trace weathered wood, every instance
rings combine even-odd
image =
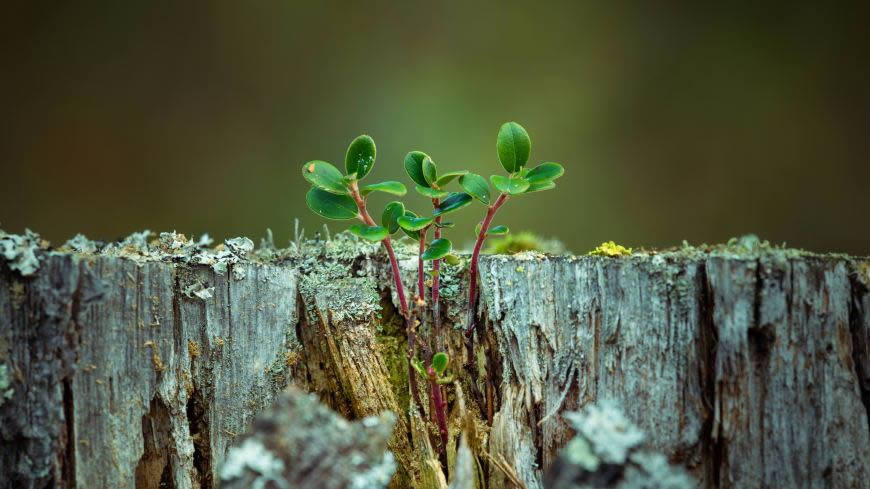
[[[19,242],[5,245],[0,273],[0,487],[158,487],[163,480],[177,489],[212,486],[231,443],[250,426],[252,417],[272,403],[276,393],[291,383],[318,394],[321,400],[352,420],[390,409],[399,416],[389,444],[399,464],[391,486],[435,487],[431,452],[425,452],[426,426],[409,414],[403,335],[388,267],[377,248],[344,236],[252,256],[244,241],[228,241],[223,252],[209,251],[169,234],[155,247],[136,239],[95,254],[82,241],[61,253],[28,247],[29,255],[14,253]],[[487,333],[475,343],[481,367],[488,351],[493,366],[493,427],[487,427],[485,410],[469,402],[470,415],[462,416],[452,387],[448,387],[451,466],[462,431],[489,487],[514,487],[488,457],[503,457],[528,489],[542,488],[542,476],[575,432],[561,414],[601,399],[615,399],[632,421],[648,434],[651,447],[687,469],[703,488],[752,487],[870,487],[870,433],[867,410],[870,388],[870,298],[867,262],[849,257],[815,255],[752,244],[620,257],[482,257],[479,310]],[[463,338],[460,329],[467,272],[444,270],[442,319],[453,372],[461,372]],[[416,266],[410,251],[396,246],[408,285]],[[478,387],[486,393],[486,373],[481,369]]]

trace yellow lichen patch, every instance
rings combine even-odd
[[[861,277],[864,283],[866,284],[870,283],[870,272],[870,262],[864,261],[859,264],[858,267]]]
[[[299,357],[297,353],[293,352],[285,352],[284,354],[285,362],[287,366],[294,366],[297,362]]]
[[[158,352],[158,348],[155,342],[151,341],[148,341],[143,344],[143,348],[146,347],[151,347],[153,352],[152,357],[152,362],[155,368],[159,372],[166,370],[162,362]]]
[[[198,345],[194,340],[190,339],[188,339],[188,352],[191,359],[192,360],[200,356]]]
[[[603,243],[588,254],[590,255],[615,257],[629,255],[633,252],[631,248],[626,248],[622,245],[618,245],[613,241]]]

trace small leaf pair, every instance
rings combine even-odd
[[[439,352],[434,355],[432,359],[431,369],[440,377],[447,369],[449,358],[445,353]],[[429,377],[421,361],[415,358],[413,364],[416,370],[425,377]]]
[[[439,176],[437,172],[437,168],[432,158],[420,151],[412,151],[406,155],[404,162],[405,169],[410,178],[417,184],[416,190],[423,195],[432,198],[442,198],[449,195],[443,189],[449,182],[468,173],[467,170],[452,172]]]
[[[374,165],[376,156],[376,147],[372,138],[366,135],[362,135],[353,140],[347,149],[345,163],[347,175],[343,175],[340,171],[328,162],[317,160],[305,163],[302,168],[303,176],[312,186],[306,196],[306,202],[314,212],[329,219],[343,220],[357,218],[360,212],[353,196],[356,188],[356,182],[368,175]],[[401,196],[407,192],[405,186],[399,182],[389,181],[367,186],[359,189],[359,196],[365,199],[371,192],[379,191]],[[369,230],[361,233],[364,237],[376,235]]]

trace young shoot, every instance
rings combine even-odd
[[[488,423],[492,424],[493,411],[491,359],[487,351],[487,394],[485,402],[477,384],[477,371],[473,357],[477,294],[478,257],[486,237],[507,234],[509,229],[505,225],[492,226],[493,217],[510,197],[555,188],[554,181],[565,172],[558,163],[545,162],[532,169],[526,169],[531,150],[531,143],[526,131],[516,122],[508,122],[501,126],[497,140],[497,157],[508,174],[491,176],[488,181],[479,175],[463,170],[439,175],[433,159],[421,151],[412,151],[404,158],[404,167],[417,192],[431,200],[432,215],[417,215],[398,201],[387,203],[381,215],[380,224],[376,224],[367,211],[367,197],[374,192],[383,192],[401,196],[407,192],[400,182],[388,181],[361,187],[359,182],[369,174],[375,163],[376,149],[373,139],[364,135],[354,139],[346,151],[345,174],[327,162],[316,160],[303,165],[303,177],[313,185],[305,197],[309,207],[324,218],[341,220],[358,219],[363,223],[350,226],[349,231],[366,240],[382,243],[389,257],[398,296],[407,325],[409,386],[421,420],[427,420],[420,397],[417,374],[428,382],[434,420],[440,436],[438,451],[442,467],[447,476],[447,405],[443,385],[451,383],[454,378],[446,375],[449,359],[445,352],[440,324],[439,293],[441,261],[456,265],[461,261],[451,253],[452,243],[441,235],[442,229],[452,227],[454,223],[444,222],[442,218],[471,204],[476,199],[486,207],[486,214],[475,230],[476,241],[471,257],[467,323],[465,327],[466,368],[477,404],[486,408]],[[417,288],[413,295],[413,306],[409,309],[390,237],[400,229],[418,244]],[[426,328],[426,262],[431,262],[431,293],[432,329]],[[417,316],[424,325],[419,344],[423,360],[418,359]],[[444,188],[455,179],[465,192],[450,192]],[[498,191],[493,200],[490,184]],[[428,242],[428,232],[433,229],[433,240]]]
[[[421,414],[423,413],[420,400],[419,390],[411,363],[413,355],[413,339],[416,320],[409,312],[397,261],[391,244],[390,235],[398,230],[397,217],[404,215],[404,208],[401,203],[394,202],[387,205],[382,215],[382,226],[377,225],[370,216],[367,210],[367,198],[373,192],[379,191],[401,196],[407,192],[405,186],[399,182],[390,181],[373,184],[360,188],[359,183],[373,168],[376,156],[376,147],[373,139],[366,135],[361,135],[352,141],[346,152],[345,164],[346,176],[328,162],[316,160],[305,163],[302,169],[303,176],[312,186],[306,196],[307,205],[316,213],[326,218],[340,220],[359,219],[364,223],[350,226],[349,231],[362,238],[374,242],[381,242],[387,252],[391,265],[397,293],[406,322],[409,341],[408,368],[410,389]]]
[[[460,209],[471,203],[472,198],[466,194],[450,194],[443,188],[454,180],[467,174],[467,170],[454,171],[442,175],[438,175],[437,167],[432,158],[420,151],[412,151],[405,156],[404,164],[407,174],[416,185],[417,192],[426,197],[430,198],[433,208],[432,226],[434,227],[432,244],[439,243],[438,252],[443,251],[450,242],[441,238],[441,228],[453,227],[453,223],[442,222],[443,215]],[[428,259],[432,260],[432,317],[436,350],[441,351],[443,339],[441,335],[439,301],[440,271],[441,259],[451,251],[448,245],[445,253],[435,256],[436,252],[425,252],[426,257],[421,253],[419,274],[422,278],[422,261]],[[454,261],[455,257],[451,257],[450,261]]]
[[[516,122],[507,122],[502,125],[497,136],[497,157],[508,175],[492,175],[489,180],[499,193],[493,201],[489,184],[482,176],[472,173],[460,176],[460,184],[467,193],[487,207],[483,221],[478,224],[475,231],[476,239],[470,263],[470,279],[468,305],[468,318],[465,331],[467,356],[465,365],[470,377],[475,396],[481,401],[482,396],[477,387],[477,369],[474,361],[473,348],[476,314],[478,261],[481,247],[488,236],[507,234],[508,230],[507,226],[501,225],[490,228],[493,218],[497,212],[511,196],[525,194],[552,189],[555,185],[554,181],[564,173],[563,167],[557,163],[545,162],[532,169],[525,168],[531,152],[531,141],[525,129]],[[487,406],[488,422],[492,423],[492,406]],[[492,387],[487,383],[488,399]]]

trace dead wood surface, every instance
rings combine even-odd
[[[651,447],[687,469],[703,488],[761,487],[870,488],[870,360],[870,281],[867,260],[753,246],[738,249],[731,246],[619,257],[483,257],[479,309],[487,336],[475,342],[481,365],[488,350],[494,365],[494,426],[472,405],[474,420],[462,419],[450,387],[451,465],[462,430],[474,429],[467,442],[476,459],[472,465],[463,457],[458,470],[466,479],[469,465],[493,488],[514,487],[481,452],[505,459],[528,489],[542,488],[543,474],[575,432],[561,415],[602,399],[612,399],[648,436]],[[230,446],[289,383],[307,389],[350,420],[390,410],[398,416],[389,444],[398,465],[391,487],[432,487],[432,471],[413,443],[426,436],[409,410],[401,318],[397,314],[388,265],[375,247],[360,246],[348,253],[340,237],[292,252],[275,252],[268,258],[239,255],[224,269],[175,256],[36,251],[39,266],[25,277],[9,258],[0,264],[0,488],[79,487],[186,488],[213,487]],[[464,355],[460,330],[467,271],[444,274],[443,321],[453,372],[461,372]],[[407,285],[412,283],[414,260],[399,250]]]

